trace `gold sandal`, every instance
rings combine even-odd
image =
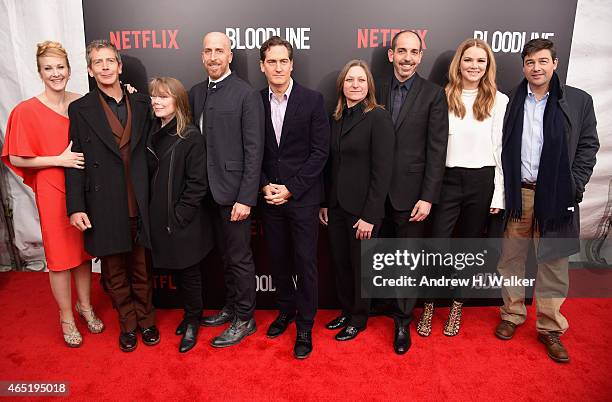
[[[88,329],[91,333],[96,334],[100,333],[104,331],[105,327],[102,321],[96,316],[92,306],[89,310],[83,309],[77,301],[75,308],[79,316],[86,322]]]
[[[81,346],[83,340],[81,335],[76,326],[74,321],[68,322],[70,321],[63,321],[60,315],[60,324],[62,331],[64,340],[67,346],[72,348],[76,348]],[[68,332],[65,332],[63,326],[64,324],[68,326]]]
[[[421,336],[426,337],[430,335],[432,327],[432,319],[434,312],[434,303],[424,302],[424,307],[422,315],[419,320],[417,326],[417,333]]]
[[[443,330],[444,335],[449,336],[455,336],[459,333],[460,329],[462,312],[462,308],[463,302],[453,301],[449,314],[449,316],[445,324],[444,331]]]

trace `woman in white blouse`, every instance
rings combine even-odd
[[[445,89],[447,97],[449,113],[449,133],[445,174],[440,199],[433,212],[431,225],[432,235],[437,238],[449,238],[454,234],[464,238],[475,238],[482,237],[489,214],[497,214],[504,206],[504,187],[501,156],[503,118],[509,97],[496,90],[496,65],[493,53],[487,43],[478,39],[467,39],[458,46],[449,68],[449,82]],[[443,331],[446,336],[454,336],[459,333],[463,301],[455,299],[453,303]],[[422,315],[417,325],[418,335],[426,336],[430,335],[434,305],[433,301],[426,301]]]

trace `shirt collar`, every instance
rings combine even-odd
[[[209,83],[215,83],[215,84],[219,83],[229,76],[232,73],[230,69],[228,68],[227,72],[222,76],[219,79],[215,80],[210,79],[210,76],[209,79]]]
[[[415,72],[412,76],[403,82],[400,83],[396,76],[394,75],[393,74],[392,88],[393,90],[397,89],[401,85],[402,85],[407,89],[409,88],[413,80],[416,75],[416,73]]]
[[[293,86],[293,80],[291,77],[290,80],[289,85],[286,91],[285,90],[283,98],[287,100],[288,100]],[[269,86],[269,99],[272,100],[272,98],[274,95],[274,94],[271,88]]]
[[[535,94],[531,89],[529,83],[527,83],[527,87],[528,95],[529,97],[535,100],[536,98]],[[550,92],[548,90],[541,100],[546,100],[548,97]]]
[[[357,104],[350,107],[345,103],[344,105],[343,112],[343,116],[350,117],[351,117],[356,114],[354,113],[357,112],[363,112],[364,108],[364,101],[362,101]]]
[[[113,102],[118,104],[122,103],[125,99],[126,92],[125,91],[123,87],[121,87],[122,95],[122,97],[120,101],[118,103],[115,99],[115,98],[107,94],[101,89],[98,86],[97,89],[99,93],[100,93],[104,100],[108,102],[112,100]]]

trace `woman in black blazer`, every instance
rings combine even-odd
[[[150,217],[153,267],[158,268],[179,270],[179,286],[184,302],[184,318],[176,330],[177,334],[183,335],[179,348],[180,353],[186,352],[195,346],[203,308],[200,263],[212,248],[213,242],[211,226],[204,208],[203,199],[208,190],[206,167],[206,155],[204,138],[196,127],[191,124],[191,114],[186,90],[177,79],[166,77],[152,79],[149,87],[153,111],[156,117],[147,146],[150,177]]]
[[[320,222],[328,226],[332,257],[334,264],[338,296],[342,309],[341,315],[325,325],[329,329],[343,329],[334,337],[340,341],[354,339],[366,326],[370,305],[370,299],[362,297],[360,266],[360,241],[376,236],[384,215],[384,205],[391,179],[392,164],[388,156],[393,155],[394,139],[394,130],[390,114],[376,103],[373,78],[366,63],[361,60],[352,60],[346,64],[340,73],[337,82],[338,101],[331,123],[331,138],[330,155],[326,172],[327,194],[327,207],[320,210]]]

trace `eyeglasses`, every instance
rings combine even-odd
[[[152,101],[158,100],[161,101],[165,101],[171,98],[171,96],[167,95],[151,95],[150,97]]]

